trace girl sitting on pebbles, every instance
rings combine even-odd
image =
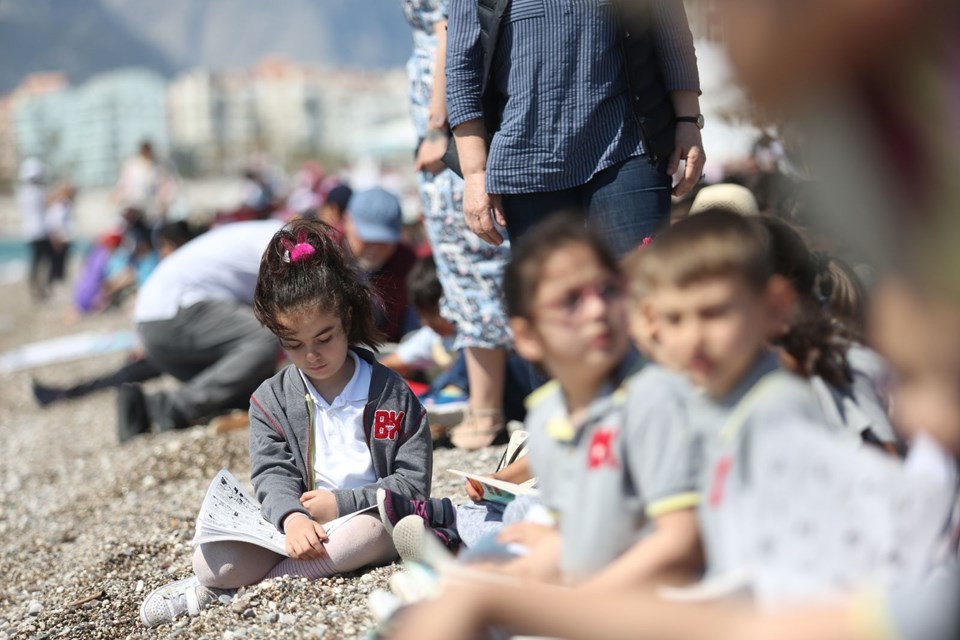
[[[332,229],[321,222],[298,220],[277,232],[262,258],[253,306],[258,320],[276,334],[292,364],[262,384],[250,400],[251,479],[265,519],[285,533],[288,558],[246,542],[226,541],[198,545],[193,557],[194,576],[156,589],[147,596],[140,609],[140,619],[147,628],[170,622],[187,613],[192,615],[236,589],[269,578],[291,575],[317,579],[392,561],[397,554],[376,510],[356,516],[327,536],[321,523],[377,505],[378,487],[416,500],[429,497],[432,471],[432,444],[425,411],[400,376],[376,362],[372,352],[357,345],[375,348],[382,342],[374,321],[374,294],[332,238]]]

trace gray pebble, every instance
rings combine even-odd
[[[314,636],[319,640],[325,636],[327,629],[326,625],[321,625],[316,626],[313,631]]]
[[[293,614],[286,613],[279,616],[279,623],[286,625],[292,625],[296,624],[297,620],[297,616]]]
[[[255,614],[252,608],[247,608],[241,614],[243,618],[253,618]]]
[[[31,600],[28,606],[28,614],[32,616],[36,616],[40,614],[43,609],[43,605],[39,601],[35,600]]]
[[[276,612],[270,612],[261,616],[262,622],[267,623],[274,623],[278,620],[279,616]]]
[[[135,592],[138,593],[142,592],[144,589],[145,585],[143,580],[138,580],[135,586]]]
[[[221,594],[218,598],[218,600],[221,604],[226,605],[231,603],[233,599],[231,595],[227,594]]]

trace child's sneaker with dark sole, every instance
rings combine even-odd
[[[454,528],[456,523],[456,510],[452,502],[448,498],[438,499],[433,498],[426,500],[412,500],[386,489],[380,488],[377,492],[377,500],[380,517],[388,533],[392,534],[395,526],[401,520],[408,516],[414,515],[420,517],[426,525],[435,528]]]

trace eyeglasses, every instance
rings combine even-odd
[[[621,301],[624,295],[625,286],[621,280],[612,278],[607,280],[596,283],[577,289],[570,290],[558,300],[543,304],[547,308],[559,312],[569,318],[577,318],[581,315],[586,301],[593,297],[597,297],[607,305]]]

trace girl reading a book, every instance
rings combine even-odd
[[[250,400],[251,477],[263,518],[285,533],[286,557],[248,542],[224,541],[198,545],[193,558],[194,576],[159,588],[148,595],[140,609],[141,622],[148,627],[170,622],[184,614],[194,615],[224,594],[267,578],[294,575],[317,579],[393,561],[397,552],[376,511],[358,515],[328,535],[322,525],[344,515],[375,507],[378,487],[412,499],[429,497],[432,469],[432,444],[425,411],[401,377],[379,364],[367,347],[375,349],[382,341],[374,320],[374,294],[333,238],[332,229],[321,222],[298,220],[277,232],[263,256],[253,303],[257,319],[278,336],[291,364],[263,383]]]

